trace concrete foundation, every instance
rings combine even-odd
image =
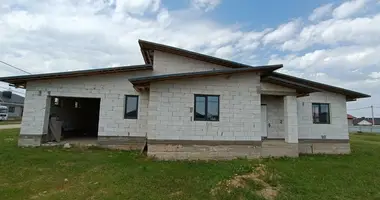
[[[266,140],[262,141],[160,141],[148,141],[148,156],[152,156],[159,159],[166,160],[229,160],[239,158],[246,158],[251,159],[263,157],[281,157],[285,156],[290,157],[298,157],[298,144],[291,144],[287,143],[283,140]]]
[[[255,158],[259,158],[261,153],[261,146],[243,145],[219,145],[215,146],[203,145],[185,145],[163,144],[152,144],[148,146],[148,155],[162,160],[229,160],[239,158],[248,158],[250,159]]]
[[[299,147],[299,153],[302,154],[348,154],[351,152],[350,149],[350,145],[349,140],[300,140]]]
[[[99,136],[98,139],[98,145],[102,147],[114,149],[127,150],[140,150],[145,147],[146,141],[146,137],[126,136],[120,136],[122,137],[114,136]]]
[[[283,140],[264,140],[262,144],[262,148],[261,157],[298,157],[299,155],[299,148],[297,143],[287,143]]]
[[[288,143],[283,140],[277,140],[250,141],[251,144],[245,143],[241,143],[234,141],[218,141],[206,141],[180,141],[165,141],[161,143],[157,141],[151,142],[148,141],[148,155],[162,160],[229,160],[239,158],[246,158],[251,159],[263,157],[297,157],[301,154],[346,154],[350,153],[350,146],[348,140],[326,140],[322,141],[318,140],[304,140],[299,143]]]
[[[229,160],[239,158],[244,158],[253,159],[263,157],[297,157],[301,154],[350,154],[350,145],[349,140],[317,140],[308,139],[300,140],[299,143],[286,143],[285,140],[271,139],[260,141],[204,141],[168,140],[164,141],[152,140],[148,140],[148,155],[161,160]],[[92,143],[101,147],[123,150],[139,150],[143,149],[147,141],[146,137],[104,136],[100,136]],[[41,146],[42,137],[38,135],[20,135],[18,145],[24,147],[32,147]],[[62,143],[74,143],[69,141],[62,141]]]
[[[34,147],[41,146],[42,135],[19,135],[18,144],[18,146],[23,147]]]

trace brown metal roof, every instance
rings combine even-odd
[[[347,119],[354,119],[355,117],[349,114],[347,114]]]
[[[288,87],[294,88],[297,87],[303,90],[311,92],[330,92],[345,95],[348,101],[354,100],[358,98],[365,98],[370,97],[370,95],[350,90],[321,83],[308,80],[288,75],[282,74],[277,72],[273,72],[267,76],[262,78],[263,80]]]
[[[253,66],[227,60],[207,55],[187,50],[179,48],[161,44],[143,40],[138,40],[144,60],[146,64],[153,64],[153,53],[155,50],[186,57],[206,62],[214,64],[232,68],[240,68],[253,67]]]
[[[179,79],[187,78],[206,77],[219,75],[228,74],[240,73],[249,72],[259,72],[263,74],[269,73],[282,67],[282,65],[269,65],[265,66],[261,66],[245,68],[231,69],[215,70],[196,72],[192,72],[180,73],[170,74],[158,75],[142,77],[130,78],[129,80],[132,84],[137,85],[142,85],[147,84],[151,82]]]
[[[152,65],[133,65],[129,66],[125,66],[109,68],[104,68],[85,70],[74,71],[62,72],[54,73],[38,74],[26,75],[16,76],[4,77],[0,77],[0,81],[1,81],[17,85],[22,85],[26,83],[27,81],[40,80],[46,79],[65,78],[72,77],[85,76],[101,74],[105,74],[123,72],[137,71],[144,70],[153,70],[153,69]]]

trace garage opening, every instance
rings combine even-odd
[[[51,98],[50,107],[48,141],[53,142],[59,142],[63,141],[68,142],[77,142],[96,141],[98,134],[99,115],[100,105],[100,98],[84,98],[62,97],[56,96]]]

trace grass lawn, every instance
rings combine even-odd
[[[180,162],[156,161],[140,155],[136,152],[115,151],[98,149],[24,148],[16,148],[18,129],[0,130],[0,199],[110,199],[202,199],[265,199],[256,191],[263,191],[264,184],[278,188],[279,192],[276,199],[322,200],[327,199],[380,199],[380,136],[370,135],[351,135],[353,154],[343,156],[327,156],[323,155],[303,156],[297,159],[286,158],[278,159],[250,160],[241,159],[230,161],[214,161],[206,162],[196,161]],[[261,182],[249,175],[257,171],[257,166],[265,166],[266,176],[260,176]]]

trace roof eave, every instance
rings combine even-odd
[[[279,78],[272,77],[268,76],[264,77],[262,77],[261,81],[270,83],[283,86],[289,88],[295,89],[298,92],[296,93],[307,94],[315,92],[320,92],[321,90],[317,88],[308,86],[303,84],[301,84],[294,82],[286,80]]]
[[[269,76],[283,79],[292,81],[293,82],[298,84],[302,84],[312,88],[315,88],[322,92],[330,92],[344,95],[345,96],[347,101],[354,101],[359,98],[366,98],[371,97],[370,95],[350,90],[333,86],[317,82],[304,79],[288,75],[283,74],[276,72],[272,72]]]
[[[130,66],[127,66],[111,68],[92,69],[88,70],[73,71],[67,72],[50,73],[46,74],[38,74],[26,75],[16,76],[4,77],[0,77],[0,81],[1,81],[16,85],[23,85],[28,81],[45,80],[50,79],[63,78],[67,78],[85,76],[103,74],[107,74],[125,72],[139,71],[146,70],[153,70],[153,67],[150,65],[134,65]]]
[[[191,78],[204,77],[222,75],[226,75],[238,73],[251,72],[267,73],[281,68],[283,66],[281,65],[270,65],[268,66],[264,66],[245,68],[234,69],[218,70],[207,71],[195,72],[180,73],[172,74],[167,74],[151,76],[130,78],[129,81],[134,85],[145,85],[154,82],[167,80],[171,80],[187,78]]]

